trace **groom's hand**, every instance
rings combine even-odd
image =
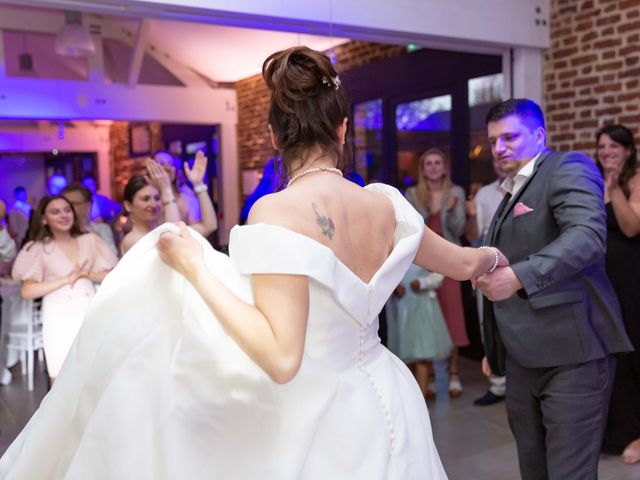
[[[477,278],[477,285],[488,299],[492,301],[499,301],[508,299],[523,287],[519,280],[511,268],[512,267],[498,267],[494,272],[485,274]]]

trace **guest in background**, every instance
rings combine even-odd
[[[178,181],[178,171],[180,167],[173,156],[167,151],[158,151],[154,156],[155,161],[168,173],[173,189],[173,194],[180,213],[180,219],[206,237],[217,229],[217,218],[213,203],[209,195],[207,186],[204,181],[207,170],[207,159],[202,151],[197,151],[193,166],[189,167],[188,162],[183,162],[184,173],[193,186],[193,191],[197,195],[199,211],[189,206],[190,192],[187,196],[181,191]]]
[[[9,210],[7,218],[9,233],[18,245],[21,245],[27,235],[29,228],[29,219],[31,216],[32,207],[27,200],[27,190],[21,186],[17,186],[13,191],[13,202]]]
[[[43,198],[34,212],[33,227],[26,245],[19,253],[13,266],[12,275],[14,279],[21,282],[21,295],[26,299],[43,298],[42,306],[43,340],[48,372],[53,383],[80,328],[87,308],[95,292],[94,283],[100,283],[117,262],[117,258],[97,235],[83,232],[70,202],[62,196],[52,195]]]
[[[16,253],[16,244],[9,234],[5,226],[6,206],[4,202],[0,199],[0,262],[10,262],[14,257]]]
[[[411,265],[400,284],[395,290],[386,308],[387,318],[388,348],[407,364],[416,379],[425,399],[432,399],[433,391],[429,384],[429,374],[433,371],[431,362],[448,358],[451,352],[452,344],[437,297],[436,291],[442,284],[444,276],[438,273],[428,271],[416,265]]]
[[[640,175],[637,171],[637,152],[633,135],[629,129],[621,125],[607,125],[597,133],[596,161],[603,175],[605,187],[604,195],[607,218],[607,246],[605,258],[606,271],[619,300],[626,329],[635,351],[618,357],[603,446],[603,450],[616,454],[622,454],[624,461],[628,463],[640,462],[640,297],[637,290],[640,285]]]
[[[492,166],[498,179],[478,189],[476,195],[468,200],[465,204],[467,215],[467,223],[465,229],[465,237],[474,246],[483,245],[492,219],[504,196],[501,185],[507,175],[497,158],[493,158]],[[488,406],[499,402],[505,399],[506,389],[506,380],[504,376],[491,375],[489,378],[490,388],[483,396],[474,400],[474,405],[481,406]],[[483,313],[483,297],[480,291],[476,290],[476,296],[478,316],[480,323],[480,330],[482,333]]]
[[[423,217],[429,228],[453,243],[460,245],[460,238],[464,231],[466,219],[464,202],[465,198],[464,190],[451,182],[449,175],[449,162],[444,152],[438,149],[432,148],[423,153],[420,159],[420,167],[418,185],[407,189],[406,198]],[[462,387],[458,373],[458,348],[469,344],[466,331],[460,284],[459,282],[446,277],[437,292],[441,308],[454,346],[448,361],[449,373],[449,394],[453,399],[462,394]],[[435,372],[430,364],[430,379],[427,394],[429,398],[435,398]]]
[[[87,175],[82,178],[82,185],[88,189],[92,195],[92,200],[90,214],[90,220],[93,222],[102,222],[111,223],[118,215],[122,211],[122,206],[117,202],[104,195],[97,193],[97,184],[95,179],[92,175]]]
[[[353,183],[364,188],[365,184],[364,178],[354,169],[352,169],[347,171],[344,175],[345,178]]]
[[[10,208],[19,210],[23,213],[25,217],[29,218],[32,210],[32,206],[28,202],[28,198],[26,189],[22,186],[18,186],[14,188],[13,195],[14,201]]]
[[[0,275],[4,275],[4,268],[10,268],[10,263],[15,256],[17,251],[16,244],[14,240],[9,234],[5,226],[6,206],[4,202],[0,199],[0,264],[5,264],[0,266]],[[0,340],[0,385],[7,385],[10,383],[12,376],[8,369],[6,368],[5,363],[4,348],[2,343]],[[0,318],[0,332],[3,332],[1,325],[3,321],[7,321],[7,319]],[[0,297],[0,306],[2,303],[2,297]]]
[[[48,191],[50,195],[59,195],[63,189],[67,186],[68,182],[65,176],[59,173],[54,173],[49,177],[47,181],[47,185]]]
[[[126,253],[129,249],[143,237],[158,225],[160,215],[162,211],[162,205],[160,191],[144,176],[137,175],[130,179],[124,189],[124,206],[128,218],[131,222],[131,229],[124,237],[121,244],[121,248],[122,254]],[[177,208],[174,201],[174,208]]]
[[[112,230],[109,224],[102,222],[92,222],[90,218],[90,212],[92,205],[92,192],[81,183],[74,182],[63,189],[62,194],[73,206],[76,214],[78,218],[81,229],[85,232],[92,232],[98,235],[109,247],[115,255],[119,255],[116,247]]]
[[[246,223],[249,213],[255,202],[265,195],[276,192],[279,188],[282,176],[281,167],[281,157],[272,157],[267,162],[264,167],[260,181],[251,194],[246,199],[241,210],[239,223],[242,225]]]

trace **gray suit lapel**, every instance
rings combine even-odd
[[[508,193],[503,198],[496,211],[493,217],[487,232],[485,243],[487,245],[493,245],[495,240],[496,226],[499,218],[502,218],[502,215],[506,209],[506,205],[510,200]]]
[[[532,180],[535,176],[538,170],[544,161],[552,152],[551,150],[547,149],[541,153],[540,157],[537,160],[532,173],[515,195],[512,196],[507,200],[506,196],[497,211],[497,213],[492,220],[489,231],[487,236],[490,240],[490,246],[494,243],[496,234],[499,230],[507,216],[511,211]],[[509,201],[505,206],[504,201]],[[499,209],[503,206],[502,210]]]

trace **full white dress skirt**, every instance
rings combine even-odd
[[[251,273],[290,273],[310,276],[310,314],[303,363],[293,382],[279,386],[255,365],[225,332],[194,289],[183,278],[160,261],[155,246],[158,236],[172,225],[161,226],[134,246],[102,284],[53,388],[36,413],[0,461],[0,478],[11,480],[54,479],[78,480],[249,479],[446,479],[433,442],[427,408],[415,381],[403,363],[378,343],[376,315],[414,257],[422,232],[423,222],[395,189],[380,185],[368,187],[389,195],[396,206],[398,225],[395,249],[372,281],[366,285],[336,259],[331,250],[309,238],[280,227],[263,224],[234,228],[231,240],[231,258],[212,250],[201,237],[208,268],[241,298],[252,303],[250,280]]]

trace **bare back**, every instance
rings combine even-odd
[[[145,236],[147,232],[143,232],[138,230],[134,228],[128,233],[124,237],[121,243],[121,254],[125,254],[132,246]]]
[[[304,178],[284,191],[264,197],[255,204],[249,215],[249,223],[265,223],[279,225],[305,235],[330,248],[341,262],[364,282],[368,283],[387,258],[393,247],[393,240],[396,223],[393,205],[384,195],[364,189],[336,175],[329,173],[321,173]]]

